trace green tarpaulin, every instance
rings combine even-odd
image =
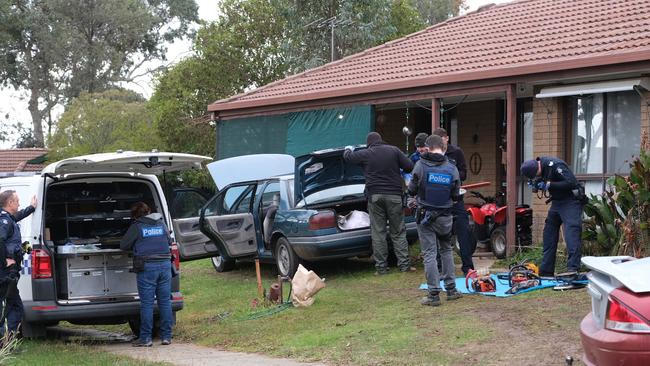
[[[360,106],[356,107],[339,108],[291,113],[281,115],[244,118],[219,122],[217,137],[217,145],[218,159],[242,155],[261,153],[284,153],[296,156],[302,155],[315,150],[365,143],[366,134],[373,130],[374,115],[372,106]]]

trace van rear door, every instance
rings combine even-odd
[[[42,174],[60,175],[98,172],[105,173],[124,173],[160,175],[167,173],[193,169],[203,169],[202,164],[212,160],[211,157],[189,154],[153,151],[149,152],[119,151],[114,153],[104,153],[81,156],[62,160],[51,164],[43,169]],[[177,217],[172,211],[172,227],[179,249],[181,260],[187,260],[205,258],[219,255],[216,246],[199,230],[199,211],[207,199],[200,200],[200,196],[188,191],[178,200],[187,199],[195,199],[191,202],[198,201],[193,209],[188,204],[182,217]],[[182,201],[174,202],[174,197],[169,204],[173,205],[183,204]]]

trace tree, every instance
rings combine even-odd
[[[221,18],[215,22],[203,26],[199,31],[194,45],[195,55],[182,61],[166,72],[160,75],[155,91],[150,101],[150,105],[166,149],[214,156],[215,138],[214,128],[208,124],[205,117],[207,105],[217,100],[242,92],[247,88],[264,85],[285,76],[287,68],[281,49],[286,22],[268,0],[226,0],[220,4]]]
[[[441,22],[458,15],[460,10],[466,8],[465,0],[413,0],[415,6],[426,24],[431,25]]]
[[[42,123],[46,119],[51,126],[50,112],[54,106],[65,103],[83,92],[95,92],[105,90],[119,82],[127,82],[133,80],[143,63],[155,59],[164,59],[165,43],[188,35],[190,25],[197,20],[197,7],[194,0],[113,0],[109,1],[93,0],[11,0],[0,3],[0,84],[26,90],[29,95],[29,110],[31,115],[35,140],[40,147],[44,142]]]
[[[50,142],[51,160],[56,160],[74,156],[105,152],[113,152],[119,150],[149,150],[160,147],[161,142],[158,136],[158,131],[148,110],[145,99],[137,93],[126,90],[115,89],[97,93],[83,93],[78,97],[72,100],[59,120],[57,129]]]

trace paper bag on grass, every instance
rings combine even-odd
[[[314,301],[314,295],[323,288],[325,287],[325,282],[316,274],[310,270],[309,271],[300,264],[291,282],[292,284],[292,302],[295,307],[304,307],[312,305]]]

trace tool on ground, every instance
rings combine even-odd
[[[473,269],[467,272],[469,273],[466,276],[466,287],[468,291],[479,292],[496,292],[496,285],[495,281],[491,277],[489,272],[486,268],[479,271]]]

